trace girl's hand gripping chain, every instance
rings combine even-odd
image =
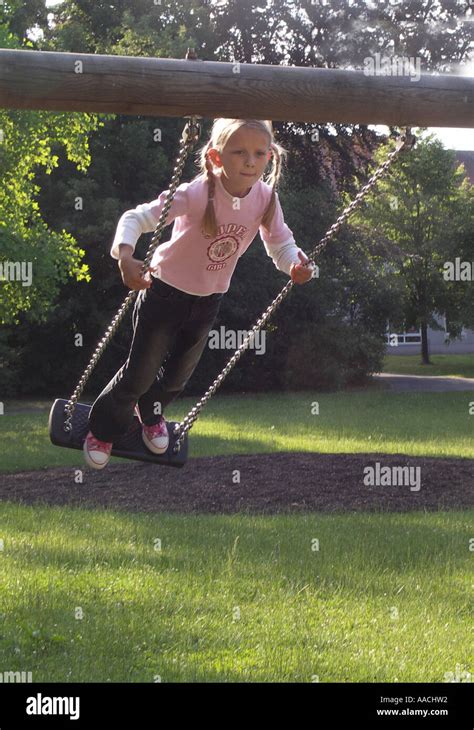
[[[118,263],[123,282],[130,290],[139,290],[151,287],[150,268],[142,278],[141,273],[144,262],[134,258],[132,248],[125,244],[121,244],[119,248],[119,259]]]
[[[297,284],[302,284],[307,282],[312,279],[315,268],[313,262],[308,266],[302,265],[306,263],[310,260],[300,251],[298,254],[301,263],[292,263],[290,270],[290,275],[293,282]]]

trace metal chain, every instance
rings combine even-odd
[[[268,320],[288,294],[293,286],[291,278],[258,320],[246,337],[204,395],[189,412],[182,421],[174,426],[174,432],[177,437],[173,450],[175,454],[179,452],[186,433],[190,430],[198,418],[202,409],[214,394],[225,378],[238,361],[254,336]],[[387,159],[376,171],[350,204],[343,212],[317,245],[313,249],[308,257],[308,261],[303,265],[308,266],[314,262],[314,257],[323,250],[329,241],[340,229],[346,220],[361,203],[364,198],[374,186],[380,177],[384,175],[403,149],[413,147],[416,141],[415,137],[411,132],[410,128],[406,128],[395,149],[388,155]]]
[[[198,121],[199,116],[185,116],[189,120],[184,127],[181,139],[181,145],[178,157],[169,188],[169,192],[167,196],[157,225],[141,269],[142,277],[149,268],[151,260],[160,240],[172,202],[174,198],[190,148],[196,143],[200,136],[201,127]],[[138,290],[130,290],[95,350],[89,363],[64,409],[64,413],[66,417],[64,424],[64,430],[69,433],[72,429],[72,417],[79,398],[92,372],[105,349],[115,333]]]

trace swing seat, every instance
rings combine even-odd
[[[128,432],[114,442],[111,455],[122,458],[154,463],[160,465],[182,467],[186,463],[188,448],[188,437],[186,433],[178,453],[172,453],[177,437],[174,433],[175,422],[167,422],[169,437],[169,445],[166,452],[158,455],[149,451],[143,442],[141,432],[141,423],[135,414],[133,423]],[[89,430],[88,419],[91,406],[87,404],[77,403],[73,415],[71,423],[72,429],[68,433],[64,428],[66,417],[64,410],[68,402],[64,399],[56,399],[52,406],[49,417],[49,431],[51,442],[57,446],[82,450],[85,438]]]

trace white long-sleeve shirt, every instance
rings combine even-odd
[[[301,263],[298,254],[301,250],[296,246],[292,232],[285,223],[280,203],[276,193],[276,207],[269,231],[261,226],[261,220],[270,200],[271,187],[260,180],[253,185],[247,195],[242,198],[233,197],[224,187],[217,173],[214,200],[218,231],[215,238],[204,232],[201,225],[208,199],[207,179],[200,177],[178,187],[166,221],[166,226],[174,220],[171,238],[156,249],[150,264],[156,276],[166,283],[190,294],[201,296],[227,291],[238,260],[250,245],[259,230],[267,253],[273,260],[276,267],[289,275],[291,263]],[[138,205],[135,209],[127,211],[120,217],[110,254],[118,260],[120,244],[129,244],[133,250],[141,234],[154,231],[165,202],[168,191],[164,191],[155,201]]]

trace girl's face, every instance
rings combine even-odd
[[[221,152],[214,148],[209,149],[209,155],[214,165],[222,169],[223,183],[226,179],[229,186],[236,192],[248,190],[249,185],[254,185],[263,174],[266,166],[271,157],[269,136],[262,131],[249,127],[243,126],[234,132],[230,137]]]

